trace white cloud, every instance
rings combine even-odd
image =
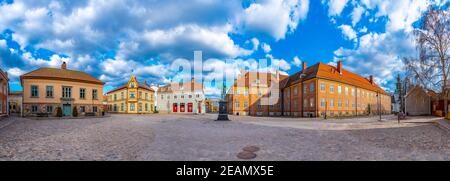
[[[26,72],[20,69],[21,68],[13,67],[15,68],[11,68],[7,70],[9,77],[9,78],[14,79],[16,79],[25,73]]]
[[[266,0],[261,2],[252,3],[249,7],[245,9],[241,16],[238,19],[241,28],[240,29],[245,32],[265,32],[277,40],[284,39],[286,34],[287,33],[295,31],[298,25],[299,21],[305,19],[307,15],[309,8],[309,0]]]
[[[356,40],[357,36],[356,32],[355,32],[351,26],[347,25],[342,25],[338,27],[340,30],[341,28],[341,30],[343,34],[346,38],[346,39],[351,40]]]
[[[6,40],[1,40],[0,38],[0,48],[6,49],[7,47],[7,45]]]
[[[351,14],[352,22],[352,26],[354,27],[361,19],[361,18],[365,11],[364,7],[358,5],[358,6],[354,8]]]
[[[255,51],[258,50],[260,42],[259,41],[257,38],[252,38],[251,41],[253,45],[253,49],[251,50]]]
[[[301,67],[299,66],[303,63],[302,62],[299,58],[300,57],[296,56],[293,58],[293,64],[298,67]]]
[[[366,28],[365,26],[359,30],[360,33],[364,33],[368,32],[367,26]]]
[[[262,44],[262,49],[263,49],[265,53],[270,53],[272,50],[269,44],[265,43]]]
[[[333,0],[325,1],[323,0],[322,2],[323,4],[326,3],[328,4],[329,8],[328,12],[329,16],[340,16],[340,15],[346,6],[349,1],[350,0]]]

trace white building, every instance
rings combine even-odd
[[[166,86],[158,87],[157,96],[157,110],[161,113],[177,113],[200,114],[206,112],[205,99],[203,84],[199,83],[192,79],[191,82],[179,83],[172,83]]]

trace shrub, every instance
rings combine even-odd
[[[63,115],[61,107],[57,107],[57,112],[56,116],[58,117],[62,117]]]
[[[77,108],[78,107],[74,106],[73,111],[72,113],[73,117],[78,117],[78,113]]]

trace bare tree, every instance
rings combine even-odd
[[[447,105],[449,80],[450,72],[450,9],[443,9],[440,7],[436,7],[430,6],[428,10],[425,12],[419,28],[418,27],[415,31],[416,40],[419,52],[419,56],[417,59],[413,58],[405,58],[403,61],[410,78],[414,80],[416,84],[422,85],[423,87],[431,89],[440,89],[442,98],[444,99],[444,112],[446,116],[448,111]]]

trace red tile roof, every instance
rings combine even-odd
[[[295,84],[314,78],[318,78],[330,80],[347,84],[355,86],[361,88],[377,92],[388,95],[390,95],[386,92],[376,84],[370,82],[370,80],[361,76],[346,70],[342,68],[342,74],[338,72],[337,68],[333,66],[326,64],[322,63],[318,63],[308,68],[304,71],[297,72],[297,73],[289,77],[284,87],[288,87]]]
[[[25,74],[20,77],[22,83],[23,78],[24,79],[41,79],[60,80],[69,81],[82,82],[96,84],[104,85],[105,83],[84,72],[72,70],[53,68],[40,68],[38,69],[33,71]]]

